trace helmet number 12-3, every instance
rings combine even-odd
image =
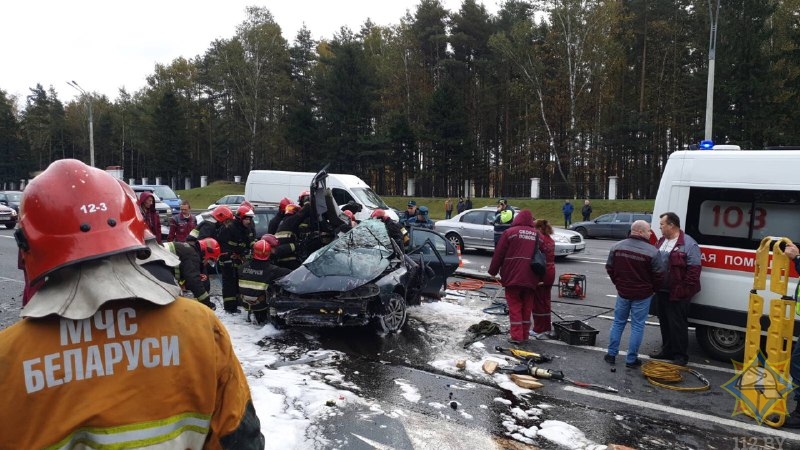
[[[108,209],[105,203],[101,203],[97,204],[87,204],[81,205],[79,209],[85,214],[89,214],[101,211],[107,211]]]

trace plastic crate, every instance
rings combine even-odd
[[[576,320],[577,321],[554,322],[553,324],[559,340],[563,341],[570,345],[586,345],[591,346],[595,345],[596,337],[599,331],[584,323]]]

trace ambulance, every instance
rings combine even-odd
[[[681,228],[698,242],[702,253],[701,291],[692,299],[689,316],[689,323],[695,327],[698,343],[710,357],[723,361],[742,361],[749,302],[749,293],[752,288],[755,262],[755,251],[764,237],[785,237],[800,243],[800,150],[714,150],[677,151],[671,154],[663,172],[654,206],[652,228],[660,238],[659,216],[666,212],[675,212],[681,218]],[[758,291],[766,298],[761,322],[763,331],[768,327],[769,300],[780,297],[768,290]],[[792,266],[789,295],[793,295],[799,276]],[[795,336],[800,329],[796,320]]]

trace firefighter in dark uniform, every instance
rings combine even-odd
[[[209,260],[217,260],[220,255],[220,246],[214,238],[206,238],[198,241],[180,242],[167,242],[164,247],[179,258],[180,263],[175,269],[175,276],[182,288],[190,291],[196,300],[213,310],[217,307],[210,299],[210,282],[204,268],[204,263]]]
[[[275,234],[281,222],[285,216],[285,209],[287,205],[291,204],[291,199],[284,197],[279,204],[279,209],[277,214],[269,221],[267,231],[268,234]]]
[[[196,241],[211,237],[216,239],[219,231],[223,226],[234,219],[233,213],[228,206],[220,205],[212,211],[208,220],[204,220],[191,231],[187,237],[187,241]]]
[[[407,230],[403,226],[396,222],[386,215],[384,209],[376,209],[371,214],[370,218],[381,220],[385,226],[389,237],[395,241],[401,250],[405,249],[408,245],[410,240]]]
[[[262,239],[255,242],[253,246],[252,259],[238,268],[238,281],[239,293],[244,307],[248,312],[248,320],[251,312],[257,325],[267,323],[268,317],[267,292],[271,283],[291,272],[291,270],[274,265],[269,261],[273,248],[267,240]]]
[[[223,305],[226,312],[236,314],[240,312],[238,308],[238,292],[237,269],[244,261],[252,245],[254,236],[251,225],[254,214],[251,208],[243,204],[237,210],[237,218],[219,230],[217,239],[220,245],[222,253],[219,259],[222,284]]]
[[[276,265],[293,270],[297,268],[301,265],[302,261],[297,251],[300,244],[299,236],[302,226],[307,225],[306,220],[310,211],[310,206],[301,209],[295,204],[286,205],[285,212],[285,216],[279,227],[275,235],[279,242],[278,248],[274,254]]]

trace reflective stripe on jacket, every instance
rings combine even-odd
[[[82,320],[63,319],[53,315],[40,319],[25,319],[0,332],[0,377],[3,393],[0,399],[0,421],[3,431],[0,448],[16,449],[41,448],[130,448],[137,447],[207,449],[263,449],[265,444],[250,396],[248,385],[225,328],[210,309],[193,300],[179,298],[167,306],[157,306],[139,299],[108,303],[92,317]]]

